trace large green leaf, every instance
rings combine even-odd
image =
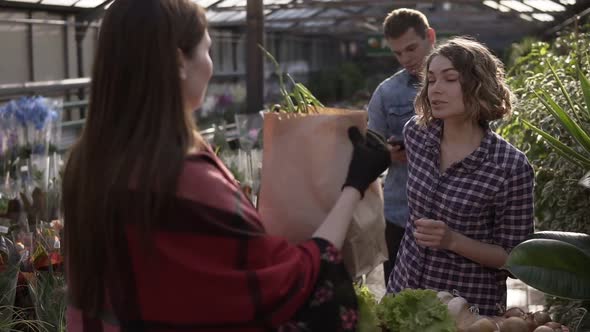
[[[535,93],[542,103],[551,114],[564,125],[567,130],[574,138],[586,151],[590,152],[590,136],[581,128],[579,124],[572,119],[567,112],[562,109],[554,100],[549,94],[543,91],[540,91]]]
[[[509,255],[505,268],[525,283],[541,291],[554,296],[573,299],[590,299],[590,256],[583,250],[567,242],[551,239],[538,238],[525,241],[514,248]]]
[[[585,111],[586,111],[588,116],[590,116],[590,81],[584,74],[580,69],[578,69],[578,73],[586,105]]]
[[[541,232],[537,232],[529,236],[529,239],[549,239],[556,240],[568,243],[573,245],[583,251],[590,257],[590,235],[582,233],[567,232],[551,231],[543,231]]]
[[[567,160],[581,167],[590,168],[590,159],[572,149],[554,137],[525,120],[522,120],[524,124],[541,136],[554,148],[557,153],[558,153]]]

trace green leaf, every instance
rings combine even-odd
[[[581,128],[579,124],[572,120],[572,119],[553,99],[549,94],[543,91],[534,92],[549,112],[558,120],[564,125],[567,130],[574,138],[586,151],[590,152],[590,136]]]
[[[569,105],[577,119],[579,123],[581,121],[580,120],[577,116],[575,107],[570,95],[565,88],[561,80],[553,67],[550,62],[547,62],[549,66],[551,72],[559,87],[562,92],[563,95],[566,99]]]
[[[565,88],[562,81],[561,80],[557,74],[557,73],[553,67],[550,62],[547,62],[551,71],[551,73],[563,95],[567,101],[578,123],[581,123],[582,120],[578,117],[578,113],[577,113],[575,105],[570,95]]]
[[[261,50],[270,60],[274,64],[275,68],[275,72],[279,79],[279,89],[281,94],[283,98],[288,112],[295,112],[295,107],[293,103],[286,87],[284,83],[284,75],[279,64],[272,54],[265,49],[262,45],[258,44],[258,45]]]
[[[586,312],[580,320],[579,324],[578,325],[574,331],[579,331],[581,332],[586,331],[590,331],[590,312]]]
[[[555,150],[559,154],[567,160],[576,165],[582,167],[586,168],[590,168],[590,159],[572,149],[554,137],[525,120],[522,120],[524,124],[546,140]]]
[[[287,74],[288,79],[290,80],[294,87],[293,93],[292,94],[294,97],[297,103],[296,111],[299,113],[300,112],[304,113],[307,112],[307,104],[305,98],[301,93],[299,89],[297,89],[297,84],[290,74]]]
[[[588,116],[590,116],[590,81],[584,74],[580,69],[578,69],[578,73],[583,93],[585,101],[586,106],[584,110],[586,111]]]
[[[556,240],[568,243],[573,245],[577,247],[581,250],[585,252],[590,257],[590,235],[582,233],[569,232],[547,231],[543,231],[541,232],[537,232],[529,236],[529,239],[549,239]]]
[[[38,271],[33,281],[29,283],[29,293],[33,301],[36,317],[40,320],[49,324],[56,329],[52,331],[65,331],[66,322],[65,315],[67,304],[65,293],[65,280],[61,274],[43,271]]]
[[[0,272],[0,321],[5,321],[10,318],[11,312],[7,308],[13,307],[15,299],[17,283],[18,279],[18,274],[20,267],[20,263],[10,266],[6,267],[4,271]]]
[[[324,106],[303,84],[297,82],[296,87],[302,91],[302,92],[306,97],[312,105],[320,107],[324,107]]]
[[[590,262],[590,256],[583,250],[567,242],[546,238],[528,240],[515,247],[509,255],[505,268],[526,284],[550,295],[564,298],[577,299],[590,299]]]
[[[378,318],[376,316],[376,312],[375,312],[377,304],[375,297],[367,287],[366,285],[361,286],[356,284],[355,283],[354,288],[357,297],[358,309],[358,314],[357,327],[356,332],[380,332],[381,330]]]
[[[285,107],[287,108],[287,112],[296,113],[303,112],[307,113],[309,111],[308,106],[311,105],[324,107],[303,84],[294,82],[296,81],[288,74],[286,75],[293,85],[293,92],[289,93],[284,83],[284,75],[279,64],[269,51],[267,51],[263,46],[259,44],[259,47],[275,66],[276,72],[279,77],[280,90],[285,102]],[[296,106],[293,102],[292,98],[295,98]]]

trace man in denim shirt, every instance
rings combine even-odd
[[[374,93],[368,106],[369,120],[369,128],[385,136],[392,145],[391,155],[392,163],[388,171],[384,186],[385,211],[386,223],[386,239],[390,260],[384,263],[384,270],[386,283],[393,268],[398,250],[405,230],[405,226],[408,216],[408,206],[406,193],[407,171],[406,157],[402,140],[402,131],[407,121],[414,115],[414,100],[419,87],[418,75],[422,69],[424,60],[431,50],[435,42],[435,31],[429,27],[427,19],[421,12],[411,9],[401,9],[393,10],[386,18],[383,25],[385,39],[403,69],[381,83]]]

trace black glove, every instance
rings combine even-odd
[[[368,129],[366,140],[362,135],[357,127],[349,127],[348,134],[354,148],[352,159],[350,163],[347,178],[342,188],[349,186],[355,188],[361,193],[361,197],[364,197],[364,193],[371,183],[375,181],[391,164],[390,154],[385,139],[379,134]]]

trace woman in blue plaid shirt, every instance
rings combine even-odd
[[[486,47],[475,41],[464,38],[454,38],[438,47],[427,59],[424,85],[416,100],[416,116],[405,125],[404,136],[408,159],[408,184],[409,220],[394,270],[389,279],[388,292],[398,292],[406,288],[422,288],[438,290],[455,291],[479,308],[480,315],[495,315],[506,306],[506,272],[501,269],[511,249],[526,238],[534,230],[533,211],[534,172],[525,155],[491,130],[488,122],[500,119],[510,113],[512,95],[505,83],[503,65]]]

